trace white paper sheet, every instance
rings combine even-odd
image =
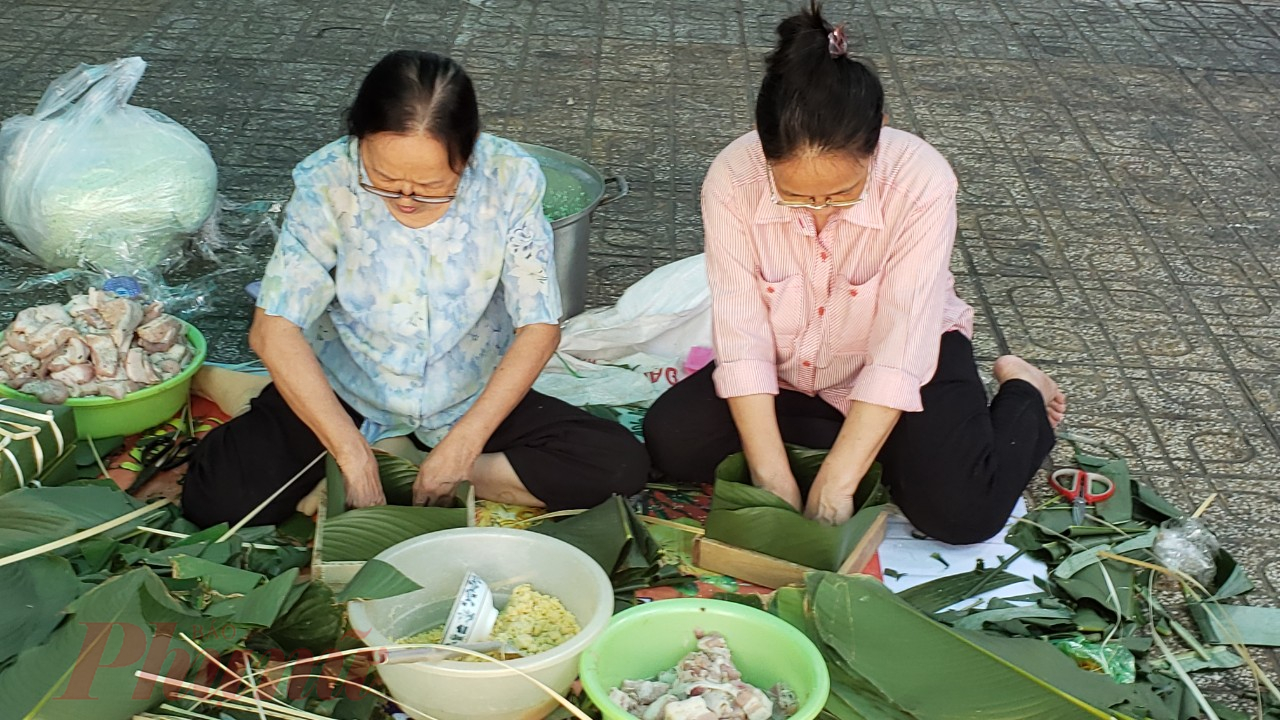
[[[897,592],[937,578],[972,571],[980,558],[988,569],[1001,565],[1001,557],[1008,558],[1018,551],[1003,541],[1009,527],[1027,512],[1025,500],[1020,499],[1004,529],[988,542],[959,546],[928,539],[918,539],[912,536],[913,527],[900,512],[890,515],[885,538],[879,549],[880,567],[902,574],[897,578],[885,574],[884,583],[890,589]],[[979,600],[994,598],[1009,598],[1039,592],[1040,588],[1030,581],[1033,577],[1045,578],[1047,571],[1045,564],[1024,555],[1013,562],[1005,570],[1029,580],[1009,585],[958,603],[955,607],[967,607]],[[936,553],[948,562],[949,568],[932,555]]]

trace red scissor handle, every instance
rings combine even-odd
[[[1115,489],[1114,482],[1106,476],[1075,469],[1067,468],[1052,473],[1049,478],[1050,485],[1061,495],[1072,502],[1081,496],[1086,503],[1097,503],[1108,499],[1114,495]],[[1099,486],[1101,491],[1095,491]]]

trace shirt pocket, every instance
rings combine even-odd
[[[831,297],[825,309],[828,321],[823,346],[828,349],[828,358],[821,358],[828,361],[830,356],[868,353],[872,328],[876,317],[878,296],[883,274],[882,270],[863,283],[851,283],[843,274],[834,277]]]
[[[762,275],[756,276],[759,290],[768,311],[770,326],[779,346],[784,345],[784,339],[790,339],[800,334],[804,329],[805,308],[807,287],[801,274],[794,274],[775,281],[768,280]]]

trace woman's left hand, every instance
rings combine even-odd
[[[471,449],[464,443],[454,439],[451,433],[430,451],[421,465],[413,487],[413,501],[416,506],[440,504],[450,496],[459,483],[468,480],[480,451]]]
[[[828,472],[828,463],[824,463],[810,490],[805,510],[806,517],[828,525],[839,525],[850,519],[854,511],[854,496],[858,483],[834,477],[835,472]]]

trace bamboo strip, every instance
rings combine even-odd
[[[74,544],[153,512],[171,503],[170,499],[162,499],[126,514],[93,527],[55,541],[50,542],[34,548],[0,558],[0,567],[11,564]]]

